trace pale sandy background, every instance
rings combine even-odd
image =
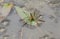
[[[56,39],[60,39],[60,7],[59,6],[58,7],[53,8],[44,3],[43,3],[43,5],[39,6],[39,1],[36,0],[34,0],[31,3],[35,5],[32,5],[32,7],[34,7],[41,11],[41,14],[43,14],[44,15],[44,18],[43,18],[47,22],[43,23],[40,28],[44,31],[44,33],[47,33],[47,32],[49,33],[52,32],[53,34],[50,35],[53,36],[54,38],[56,38]],[[10,24],[6,28],[7,29],[7,32],[5,34],[9,35],[9,38],[8,39],[20,39],[20,36],[19,36],[20,34],[19,34],[19,30],[21,29],[21,24],[20,24],[19,19],[20,19],[19,16],[16,14],[16,11],[14,7],[10,14],[9,14],[9,16],[6,18],[10,20]],[[27,39],[30,38],[30,39],[39,39],[39,36],[42,36],[44,34],[40,33],[38,29],[31,29],[24,27],[24,35],[23,35],[23,39]],[[26,3],[26,5],[28,5],[28,7],[31,5],[30,3],[29,4],[27,4],[26,0],[25,2],[21,0],[13,0],[14,4],[16,4],[16,5],[21,6],[24,5]],[[11,0],[5,0],[6,2],[11,2]],[[2,37],[4,36],[4,34],[0,36],[0,39],[2,39]],[[49,18],[50,16],[55,16],[53,18]],[[43,6],[43,8],[40,7]],[[29,4],[30,4],[30,5]]]

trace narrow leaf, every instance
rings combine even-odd
[[[29,17],[29,12],[25,10],[24,9],[17,6],[15,6],[15,8],[17,12],[17,13],[23,20],[25,17]]]

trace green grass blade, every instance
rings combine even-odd
[[[15,6],[15,8],[17,12],[17,13],[23,20],[25,17],[29,17],[29,12],[28,12],[22,8],[21,8],[17,6]]]

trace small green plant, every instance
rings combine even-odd
[[[45,34],[46,33],[50,35],[50,33],[45,31],[41,30],[41,28],[37,26],[42,22],[46,22],[45,21],[41,19],[41,17],[42,15],[35,12],[37,11],[35,11],[32,13],[29,12],[24,9],[26,8],[21,8],[17,6],[15,6],[15,10],[16,8],[17,13],[21,19],[22,22],[23,20],[25,24],[24,25],[26,24],[34,26],[41,32],[39,33]],[[23,39],[23,35],[24,29],[23,27],[20,32],[20,33],[21,38],[19,39]],[[38,15],[37,16],[37,14],[38,14]],[[30,39],[30,38],[29,37],[29,39]]]
[[[43,15],[36,16],[38,15],[36,14],[35,11],[32,13],[29,12],[25,10],[24,9],[17,6],[15,6],[16,10],[18,14],[25,23],[26,24],[33,25],[37,25],[41,23],[41,22],[45,22],[45,21],[38,18],[41,16]]]

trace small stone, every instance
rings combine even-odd
[[[5,26],[9,24],[9,20],[5,20],[1,22],[3,23],[2,24]]]
[[[48,39],[48,37],[45,37],[45,39]]]
[[[9,35],[5,35],[4,37],[3,35],[3,39],[8,39]]]
[[[0,32],[4,32],[5,30],[5,28],[4,27],[0,27]]]

